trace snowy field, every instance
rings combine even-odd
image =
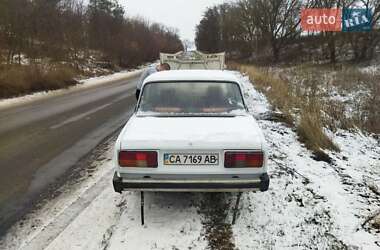
[[[342,151],[338,153],[328,152],[334,161],[330,164],[313,160],[311,154],[297,139],[295,132],[284,124],[267,120],[271,112],[271,108],[264,96],[256,91],[248,78],[239,74],[245,87],[244,94],[250,110],[257,119],[264,132],[270,148],[270,159],[269,163],[271,182],[269,191],[264,193],[243,193],[235,225],[231,223],[236,194],[168,193],[147,193],[145,199],[145,226],[140,225],[140,193],[130,192],[121,195],[114,193],[111,183],[112,173],[111,158],[113,139],[109,141],[103,152],[91,166],[81,182],[64,186],[61,196],[48,202],[39,210],[11,229],[9,233],[0,244],[0,249],[254,249],[380,249],[380,229],[376,229],[369,218],[380,209],[380,148],[379,141],[361,134],[338,131],[333,138]]]

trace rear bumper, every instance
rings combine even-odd
[[[263,192],[268,190],[270,181],[268,174],[263,174],[253,179],[134,179],[118,177],[115,172],[113,179],[113,184],[115,192],[121,193],[124,191],[147,191],[170,192],[230,192],[253,191],[261,191]]]

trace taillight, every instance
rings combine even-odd
[[[151,151],[120,151],[119,154],[118,158],[119,164],[121,167],[128,167],[147,168],[155,168],[158,166],[157,159],[157,152]]]
[[[225,156],[224,165],[227,168],[259,168],[263,167],[264,159],[264,154],[261,152],[225,152]]]

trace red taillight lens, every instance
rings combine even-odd
[[[225,153],[225,157],[224,166],[227,168],[259,168],[263,167],[264,159],[264,154],[261,152],[227,152]]]
[[[148,168],[155,168],[158,166],[157,159],[157,152],[151,151],[121,151],[120,150],[118,159],[120,167],[129,167]]]

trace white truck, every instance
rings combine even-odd
[[[209,70],[225,70],[225,53],[206,54],[198,51],[194,51],[182,52],[183,51],[173,54],[160,53],[160,63],[168,63],[171,67],[172,70],[194,70],[198,69]]]

